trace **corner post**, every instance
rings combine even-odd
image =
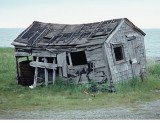
[[[18,60],[20,58],[18,56],[14,56],[16,57],[16,66],[17,76],[16,74],[17,78],[17,83],[18,85],[20,81],[20,77],[19,72],[20,72],[19,69],[19,64]]]

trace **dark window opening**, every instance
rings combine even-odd
[[[115,57],[116,61],[119,61],[124,59],[123,50],[122,46],[118,46],[120,47],[115,47],[114,49]]]
[[[66,60],[68,65],[70,65],[69,58],[68,54],[67,56],[66,54]]]
[[[87,61],[86,56],[84,51],[79,51],[81,52],[72,52],[70,53],[71,55],[72,62],[73,66],[79,65],[83,65],[87,64]]]
[[[51,57],[47,57],[47,62],[49,63],[53,63],[53,58]]]
[[[44,62],[44,58],[43,57],[39,57],[39,62]],[[36,61],[36,56],[33,56],[33,61]]]

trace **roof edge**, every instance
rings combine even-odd
[[[124,21],[130,26],[134,29],[138,31],[139,32],[144,36],[147,34],[145,33],[139,28],[135,25],[128,19],[127,18],[123,18]]]

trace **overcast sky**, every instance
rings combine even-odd
[[[160,0],[0,0],[0,27],[28,27],[32,22],[36,20],[37,21],[55,23],[67,23],[71,24],[80,23],[86,23],[91,22],[102,21],[110,19],[121,18],[127,18],[133,22],[136,25],[141,28],[160,28]]]

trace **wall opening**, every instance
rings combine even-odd
[[[117,47],[112,48],[114,49],[114,51],[116,61],[119,61],[124,59],[123,47],[121,46],[119,46]]]
[[[67,56],[66,54],[66,60],[68,65],[70,65],[69,58],[68,54]]]
[[[72,63],[73,66],[80,65],[86,65],[87,63],[86,55],[84,51],[79,51],[81,52],[72,52],[70,53],[71,57]]]

